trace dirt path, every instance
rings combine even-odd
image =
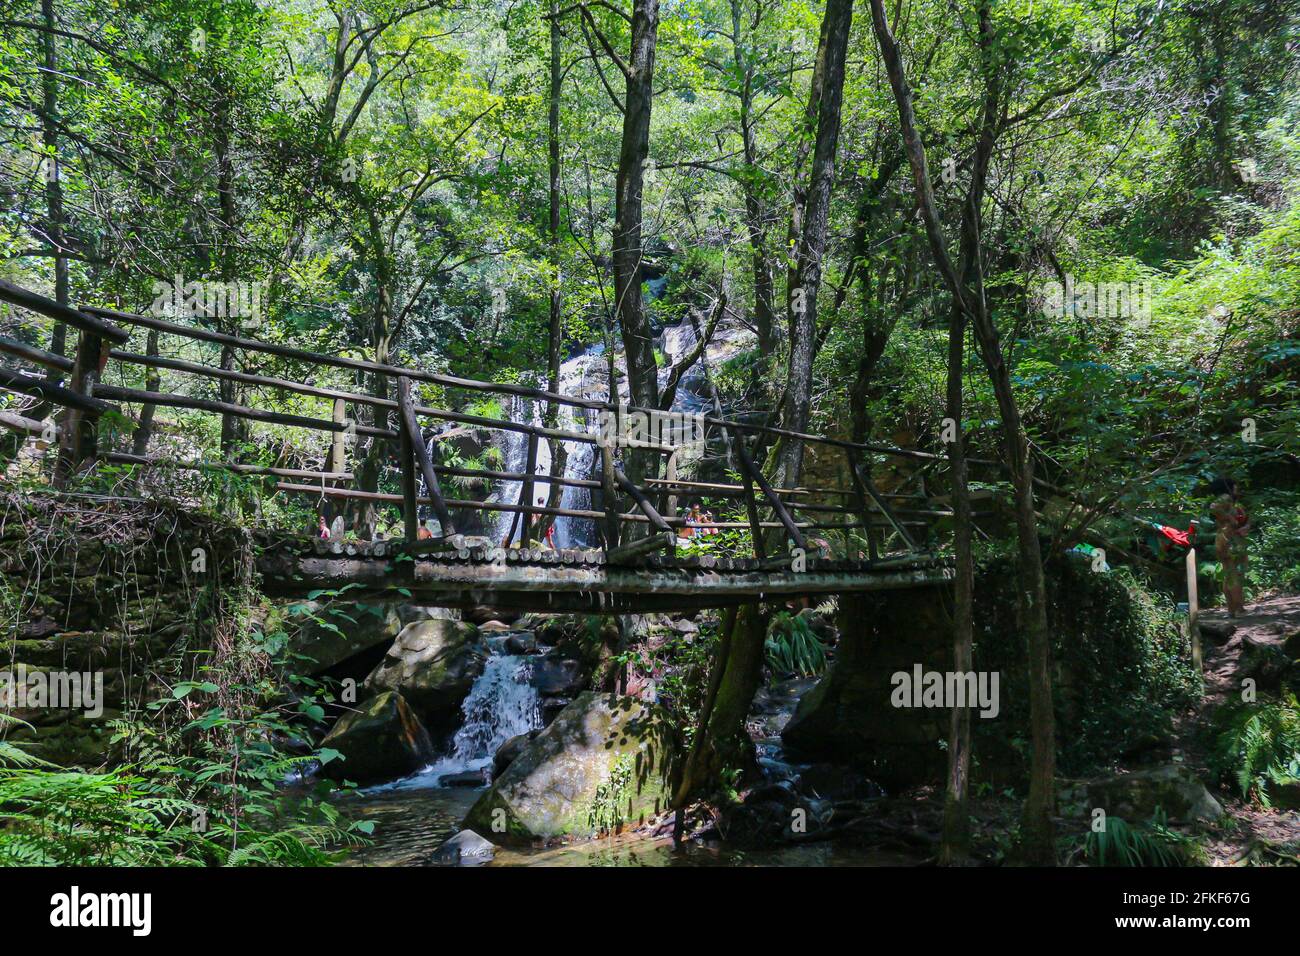
[[[1283,648],[1290,636],[1300,633],[1300,595],[1270,595],[1250,605],[1234,620],[1223,610],[1206,611],[1200,616],[1202,621],[1205,692],[1197,712],[1180,723],[1178,748],[1207,783],[1211,782],[1198,730],[1205,727],[1218,707],[1238,699],[1242,689],[1241,657],[1250,646]],[[1295,862],[1293,847],[1300,846],[1300,811],[1265,810],[1242,801],[1234,791],[1217,791],[1228,816],[1206,847],[1215,866]]]
[[[1300,631],[1300,595],[1272,595],[1248,606],[1236,619],[1230,619],[1224,610],[1205,611],[1201,613],[1205,671],[1205,694],[1202,705],[1202,712],[1208,712],[1240,693],[1241,683],[1236,675],[1243,650],[1250,644],[1282,648],[1289,636]],[[1222,646],[1214,646],[1221,642],[1213,637],[1217,633],[1230,628],[1235,628]]]

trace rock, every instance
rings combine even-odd
[[[777,841],[797,841],[826,828],[834,814],[834,806],[831,801],[808,796],[799,792],[791,781],[781,781],[756,788],[748,794],[740,805],[731,807],[724,814],[723,830],[729,843],[740,845],[768,845]]]
[[[851,769],[831,764],[819,763],[800,769],[795,783],[801,793],[810,797],[834,801],[855,800],[874,800],[884,796],[884,792],[879,786],[863,775]]]
[[[366,680],[365,687],[376,692],[399,690],[426,722],[439,731],[451,728],[458,722],[461,704],[484,667],[485,659],[474,625],[443,619],[431,619],[407,625],[399,634],[384,659]]]
[[[1253,678],[1260,689],[1275,691],[1280,687],[1283,676],[1290,668],[1292,663],[1280,645],[1261,636],[1247,634],[1242,643],[1242,649],[1237,668],[1238,678]]]
[[[534,634],[528,631],[517,631],[507,634],[505,642],[505,646],[508,652],[515,655],[539,654],[541,649]]]
[[[780,731],[788,753],[801,760],[853,766],[892,792],[921,783],[942,781],[947,759],[937,742],[947,738],[949,711],[941,708],[901,708],[892,706],[892,673],[910,671],[917,662],[927,670],[947,670],[950,657],[950,627],[943,617],[941,601],[929,589],[916,588],[863,599],[842,600],[838,656],[823,678],[799,699],[793,715]],[[764,700],[763,707],[780,705]]]
[[[548,697],[542,699],[540,706],[540,714],[543,725],[549,725],[568,706],[572,703],[572,699],[563,697]]]
[[[452,866],[480,866],[492,861],[496,847],[490,842],[471,830],[466,829],[461,831],[446,841],[435,850],[430,860],[433,865]]]
[[[308,620],[290,640],[289,651],[308,657],[314,662],[308,666],[307,673],[318,674],[335,666],[355,655],[378,645],[392,642],[402,630],[403,623],[398,609],[391,605],[325,604],[318,602],[307,602],[308,611],[325,623]]]
[[[518,619],[520,615],[516,612],[491,607],[479,606],[473,606],[462,611],[463,620],[470,623],[481,625],[493,621],[511,623]],[[486,546],[491,547],[491,543],[484,539]],[[467,541],[467,546],[475,547]]]
[[[322,742],[321,747],[339,751],[343,758],[329,761],[321,769],[328,777],[365,782],[399,777],[418,770],[432,759],[434,750],[429,734],[400,694],[392,691],[380,694],[367,702],[361,710],[348,712],[340,719]]]
[[[1095,778],[1064,789],[1061,796],[1063,803],[1083,804],[1085,812],[1100,808],[1131,823],[1150,819],[1160,807],[1172,822],[1212,821],[1223,815],[1222,807],[1199,779],[1186,766],[1170,764],[1139,771]]]
[[[533,665],[530,683],[542,696],[571,696],[585,688],[588,675],[579,661],[548,656],[537,659]]]
[[[485,786],[489,783],[485,768],[477,770],[468,770],[445,775],[440,778],[439,785],[447,787],[475,788]]]
[[[525,734],[520,734],[509,738],[499,747],[494,756],[492,767],[492,775],[494,779],[499,778],[514,760],[522,753],[529,743],[541,731],[532,731]]]
[[[454,609],[433,606],[410,604],[400,604],[397,609],[403,627],[413,623],[430,619],[439,619],[460,620],[460,612]]]
[[[480,630],[485,633],[508,632],[511,630],[511,626],[506,624],[496,619],[492,619],[479,624]]]
[[[671,762],[675,748],[668,722],[657,708],[632,698],[584,692],[529,744],[470,810],[464,825],[482,834],[518,842],[566,836],[586,837],[643,823],[666,811],[669,805]]]
[[[1237,626],[1229,621],[1210,621],[1200,620],[1199,627],[1202,637],[1208,642],[1216,646],[1222,646],[1228,642],[1237,630]]]

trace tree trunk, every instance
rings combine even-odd
[[[559,392],[563,339],[563,303],[560,239],[561,202],[560,121],[562,69],[562,38],[558,14],[558,0],[551,0],[549,67],[548,154],[549,203],[548,256],[551,269],[547,363],[548,367],[548,391]],[[567,450],[563,441],[550,438],[552,477],[564,477],[567,460]],[[547,507],[554,509],[559,506],[564,486],[552,481],[549,486]],[[559,406],[553,402],[548,404],[546,415],[547,428],[558,428]],[[556,520],[548,515],[539,517],[539,535],[544,541],[548,527]]]
[[[237,247],[238,212],[236,204],[233,159],[231,155],[230,128],[230,98],[223,92],[215,119],[215,147],[222,232],[221,273],[224,283],[239,281]],[[246,429],[241,419],[231,415],[222,415],[220,446],[225,460],[236,460],[238,447],[246,440]],[[223,379],[218,383],[221,401],[231,404],[245,404],[243,387],[236,382]],[[229,371],[235,369],[235,350],[229,346],[223,346],[220,358],[221,369]],[[240,335],[239,317],[227,316],[229,327],[224,331]],[[216,88],[224,92],[224,81],[218,79]]]
[[[725,614],[722,632],[711,669],[711,686],[704,705],[701,709],[693,745],[685,761],[676,789],[674,807],[684,807],[693,796],[706,792],[717,783],[723,770],[729,767],[745,767],[752,762],[752,744],[745,730],[744,722],[760,681],[765,651],[766,621],[759,604],[753,602]]]
[[[852,18],[853,0],[828,0],[824,17],[818,72],[823,76],[820,88],[815,84],[811,96],[816,97],[817,131],[806,204],[802,211],[802,226],[787,291],[790,337],[786,400],[783,412],[784,428],[805,432],[810,416],[813,362],[816,339],[817,296],[822,276],[822,263],[826,242],[840,122],[846,55]],[[802,471],[804,446],[799,440],[785,442],[778,475],[780,482],[797,485]]]
[[[739,91],[739,119],[746,176],[741,184],[746,210],[746,225],[750,246],[755,302],[755,324],[760,355],[770,355],[775,348],[776,328],[773,273],[767,245],[766,205],[758,179],[759,175],[758,150],[753,113],[753,69],[742,57],[742,0],[731,0],[733,62],[738,73],[744,78]]]
[[[642,299],[640,273],[643,252],[642,239],[644,164],[648,156],[658,15],[658,0],[635,0],[631,30],[631,54],[628,64],[623,132],[616,181],[616,211],[612,242],[612,253],[617,315],[624,347],[630,393],[633,404],[653,408],[658,406],[657,369],[651,329]]]
[[[871,0],[873,23],[897,105],[905,150],[912,168],[918,202],[934,258],[956,304],[971,323],[993,388],[1001,420],[1004,451],[1015,489],[1020,586],[1017,591],[1020,621],[1028,642],[1032,754],[1029,792],[1022,823],[1022,855],[1029,864],[1050,864],[1056,862],[1053,831],[1055,746],[1046,592],[1033,496],[1033,462],[996,327],[988,309],[982,277],[983,258],[980,217],[984,185],[993,149],[999,110],[999,75],[990,51],[993,29],[987,0],[979,2],[980,46],[985,98],[962,223],[962,273],[953,267],[941,228],[924,148],[918,135],[912,98],[900,54],[887,23],[882,0]]]
[[[955,576],[953,594],[953,670],[960,673],[972,670],[973,624],[972,620],[973,588],[972,521],[962,425],[965,322],[963,312],[953,304],[949,334],[946,407],[948,416],[956,426],[953,439],[948,445],[950,484],[954,521]],[[951,714],[942,842],[939,853],[940,863],[948,865],[965,861],[969,857],[970,838],[968,790],[971,746],[971,712],[969,707],[954,707]]]

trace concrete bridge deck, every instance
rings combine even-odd
[[[281,597],[304,597],[313,591],[346,589],[357,598],[415,600],[448,607],[486,606],[525,611],[636,613],[691,610],[744,603],[932,585],[952,580],[950,561],[938,556],[912,553],[870,561],[808,558],[795,570],[793,560],[647,555],[622,563],[611,563],[598,551],[493,548],[483,545],[425,553],[399,542],[349,542],[280,538],[262,542],[258,564],[265,592]]]

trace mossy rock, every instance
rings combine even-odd
[[[495,841],[523,842],[567,837],[584,838],[643,824],[668,809],[671,793],[669,781],[675,746],[670,727],[661,710],[636,698],[585,691],[559,713],[551,725],[535,738],[470,809],[464,825]]]
[[[429,619],[410,624],[401,630],[384,659],[366,679],[365,687],[373,692],[399,691],[423,719],[437,730],[448,729],[458,722],[461,704],[484,669],[486,656],[475,625],[447,619]]]
[[[345,714],[321,743],[321,748],[337,750],[344,759],[330,761],[322,767],[325,774],[334,778],[366,782],[400,777],[419,769],[432,759],[434,750],[428,733],[399,692],[385,692],[366,702],[361,710]]]

